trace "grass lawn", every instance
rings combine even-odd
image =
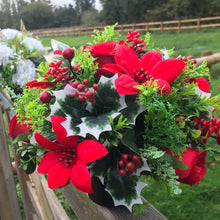
[[[183,193],[177,197],[169,197],[163,186],[153,180],[150,180],[148,186],[143,192],[144,197],[162,213],[170,220],[216,220],[220,219],[220,162],[214,166],[209,166],[210,159],[207,159],[207,172],[204,178],[199,185],[191,186],[182,184]],[[200,57],[201,51],[210,50],[214,53],[220,53],[220,45],[219,41],[220,37],[220,29],[212,29],[206,30],[206,29],[198,32],[194,31],[185,31],[179,34],[168,32],[161,34],[157,32],[152,33],[151,41],[155,43],[155,47],[170,49],[170,48],[175,47],[175,56],[181,55],[186,56],[191,55],[195,57]],[[90,36],[84,35],[85,36],[71,37],[54,37],[53,39],[57,40],[72,46],[78,47],[93,40]],[[211,91],[213,96],[220,93],[220,63],[219,63],[212,66],[211,78]],[[45,46],[50,46],[50,38],[39,38]],[[126,33],[123,38],[125,40]]]

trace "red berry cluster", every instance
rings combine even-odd
[[[190,56],[186,57],[181,57],[177,58],[183,61],[184,63],[185,61],[186,66],[185,70],[187,71],[193,69],[197,68],[196,67],[197,62],[196,59],[193,58],[193,56]]]
[[[121,154],[121,159],[118,163],[119,167],[120,167],[119,171],[119,175],[123,177],[124,176],[128,173],[126,172],[133,173],[135,171],[135,167],[137,167],[141,166],[142,163],[141,160],[140,156],[136,154]]]
[[[79,92],[75,91],[71,94],[75,97],[79,97],[79,100],[83,101],[88,100],[92,102],[93,104],[94,100],[94,96],[95,92],[98,88],[98,85],[97,84],[93,84],[93,91],[89,90],[88,86],[89,82],[87,79],[84,79],[82,84],[78,81],[76,81],[69,83],[72,87],[77,89],[78,91]]]
[[[213,116],[211,120],[209,121],[204,120],[206,119],[201,118],[201,119],[195,116],[192,120],[193,120],[193,128],[197,129],[201,131],[201,135],[203,138],[204,136],[203,141],[205,144],[207,141],[207,137],[210,137],[212,133],[216,133],[217,137],[216,138],[217,143],[220,145],[220,121],[218,120]]]
[[[126,38],[126,43],[132,43],[129,46],[130,48],[135,50],[139,53],[141,53],[143,49],[144,49],[146,44],[145,44],[143,39],[138,39],[140,36],[139,32],[137,31],[139,30],[137,30],[133,32],[130,30],[129,29],[128,34]]]
[[[52,75],[55,79],[55,84],[59,82],[60,81],[62,81],[62,85],[65,86],[70,78],[70,75],[68,75],[68,67],[66,67],[60,68],[60,67],[62,63],[62,62],[60,59],[56,64],[53,62],[52,61],[49,65],[49,67],[51,67],[47,72],[48,75]]]

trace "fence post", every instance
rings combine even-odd
[[[13,173],[8,146],[6,137],[4,121],[3,120],[2,108],[0,108],[0,219],[3,220],[21,220],[21,215],[19,205],[14,178]]]
[[[163,30],[163,20],[160,25],[160,31],[162,34]]]
[[[181,27],[181,20],[179,20],[178,23],[178,27],[177,32],[180,33]]]
[[[200,29],[200,18],[198,18],[197,21],[197,31],[201,30]]]
[[[148,31],[148,23],[146,23],[146,34]]]

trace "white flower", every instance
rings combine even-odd
[[[15,73],[12,77],[13,82],[20,86],[25,84],[27,82],[26,78],[28,78],[30,80],[34,80],[35,78],[36,70],[35,72],[35,67],[34,63],[30,60],[25,59],[23,62],[19,63],[16,64],[16,75]]]
[[[12,39],[13,38],[17,35],[19,37],[23,36],[21,35],[23,34],[19,31],[15,29],[12,29],[8,28],[6,29],[2,29],[1,31],[4,37],[8,40]]]
[[[14,55],[14,54],[12,49],[6,45],[5,44],[1,44],[0,42],[0,65],[3,65],[4,66],[8,64],[11,57],[12,59]]]
[[[30,51],[33,51],[34,48],[37,48],[39,50],[44,50],[44,48],[40,41],[30,37],[25,37],[22,41],[21,43],[23,43],[27,45]]]

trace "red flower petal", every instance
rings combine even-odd
[[[10,123],[8,136],[16,137],[21,134],[28,132],[30,132],[30,129],[26,126],[28,125],[24,124],[18,123],[16,115],[11,119]]]
[[[134,81],[134,79],[127,75],[122,75],[117,79],[115,81],[115,85],[116,89],[119,94],[119,95],[128,94],[137,94],[140,90],[136,88],[133,87],[139,85],[138,83]]]
[[[55,55],[62,55],[62,50],[56,50],[52,53]]]
[[[103,145],[97,141],[93,140],[85,140],[83,141],[77,145],[77,156],[80,161],[85,164],[96,160],[106,155],[108,152],[104,146],[105,145]]]
[[[203,151],[201,152],[190,148],[186,148],[188,149],[183,153],[181,161],[188,166],[188,169],[184,170],[182,170],[178,168],[176,168],[176,174],[180,177],[178,178],[183,179],[189,176],[190,173],[194,167],[200,166],[201,163],[202,167],[205,166],[204,162],[207,151]],[[205,173],[201,173],[204,174],[203,177],[205,174]],[[202,159],[203,161],[200,160]],[[199,160],[199,164],[198,162]]]
[[[31,81],[25,84],[27,85],[24,86],[31,88],[35,87],[38,88],[45,89],[43,88],[53,87],[53,83],[49,82],[39,82],[36,80],[32,80],[34,81]]]
[[[58,188],[68,184],[70,179],[72,169],[72,165],[66,166],[64,161],[59,161],[61,162],[57,162],[54,166],[49,169],[48,174],[48,184],[49,188],[54,189],[54,188]]]
[[[89,50],[92,56],[107,55],[114,55],[114,50],[117,43],[114,41],[107,41],[109,42],[104,42],[98,43],[88,47]]]
[[[72,147],[76,147],[78,141],[78,137],[76,136],[68,136],[67,138],[67,133],[65,129],[61,124],[62,122],[66,121],[66,119],[62,117],[54,115],[52,115],[50,116],[54,132],[56,133],[56,141],[60,143],[65,146]]]
[[[162,92],[163,90],[165,96],[168,96],[170,92],[170,87],[169,83],[164,80],[159,79],[155,79],[157,80],[152,81],[152,84],[156,86],[161,89],[158,93],[160,94],[162,89]]]
[[[134,50],[133,50],[126,46],[122,45],[117,45],[115,51],[115,59],[116,63],[122,66],[126,69],[128,70],[128,74],[133,77],[135,73],[135,72],[139,71],[139,60],[137,55]]]
[[[156,79],[162,79],[168,82],[168,83],[172,83],[178,76],[184,68],[185,67],[185,63],[181,60],[175,59],[167,59],[159,62],[154,66],[151,72],[151,75]]]
[[[53,151],[49,151],[51,152],[47,152],[42,158],[39,165],[38,166],[37,171],[40,173],[44,174],[48,173],[49,169],[57,163],[61,157],[60,153],[55,152]]]
[[[117,74],[122,75],[124,73],[128,75],[129,75],[129,72],[123,67],[117,64],[106,64],[101,68],[99,69],[103,71],[104,71],[104,72],[112,74],[116,74],[119,73]]]
[[[43,136],[39,133],[35,133],[34,135],[35,139],[40,146],[46,149],[54,151],[59,150],[57,151],[63,150],[68,148],[70,147],[66,147],[53,142],[49,140]]]
[[[202,78],[198,78],[197,80],[196,78],[196,82],[200,90],[205,91],[203,92],[209,93],[210,90],[209,85],[209,84],[206,79]]]
[[[89,172],[88,171],[88,167],[80,161],[79,160],[75,160],[72,169],[71,176],[71,180],[75,187],[84,192],[89,193],[93,193],[91,182],[91,176]]]
[[[141,57],[140,62],[140,66],[141,70],[143,67],[144,72],[150,73],[152,69],[158,62],[162,60],[162,54],[158,51],[151,51],[146,53]]]

